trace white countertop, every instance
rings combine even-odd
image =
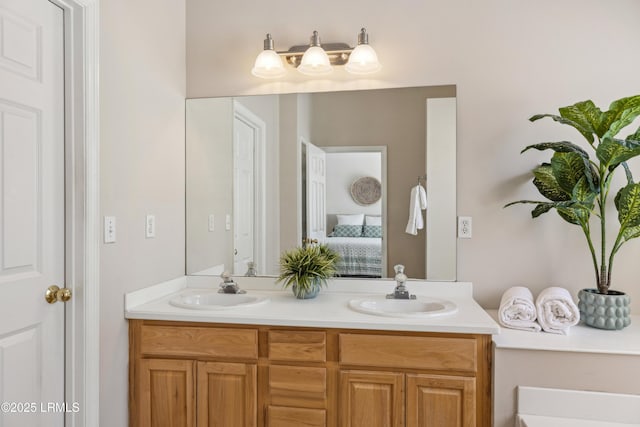
[[[511,329],[502,327],[500,335],[493,336],[493,340],[497,349],[513,349],[568,352],[595,353],[626,355],[640,355],[640,315],[631,315],[631,325],[621,330],[613,331],[594,328],[581,324],[571,327],[568,335],[562,335],[543,332],[531,332]],[[493,319],[497,321],[497,310],[489,310],[488,312]]]
[[[423,318],[395,318],[364,314],[354,311],[348,307],[348,300],[370,296],[380,297],[393,290],[395,282],[391,280],[375,281],[360,279],[333,281],[314,299],[297,300],[290,290],[281,290],[280,285],[276,285],[273,278],[236,278],[241,288],[246,290],[249,294],[267,296],[270,301],[265,304],[249,307],[218,311],[210,310],[197,310],[175,307],[169,304],[170,299],[187,289],[217,289],[220,279],[215,277],[186,276],[130,293],[125,296],[125,318],[132,319],[161,320],[264,325],[357,329],[482,334],[499,334],[500,326],[472,299],[472,284],[467,282],[435,282],[413,281],[406,282],[410,292],[420,296],[451,300],[459,308],[455,314]]]

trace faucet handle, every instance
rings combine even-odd
[[[223,280],[224,283],[233,283],[233,279],[232,274],[228,271],[224,271],[220,276]]]
[[[399,264],[394,266],[394,270],[396,274],[395,276],[395,280],[399,282],[404,283],[408,278],[404,272],[404,265]]]

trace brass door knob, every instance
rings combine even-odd
[[[71,299],[72,293],[70,289],[66,288],[60,288],[55,285],[51,285],[47,290],[45,294],[45,300],[50,304],[60,301],[61,302],[65,302]]]

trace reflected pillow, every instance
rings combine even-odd
[[[362,237],[362,225],[352,225],[340,224],[335,226],[333,233],[330,235],[333,237]]]
[[[381,226],[381,216],[377,216],[367,215],[365,217],[365,225],[377,226]]]
[[[364,214],[337,214],[337,225],[358,225],[362,226],[364,222]]]
[[[378,238],[382,238],[382,227],[378,225],[365,225],[364,228],[363,237]]]

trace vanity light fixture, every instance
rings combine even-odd
[[[282,77],[286,72],[281,59],[274,49],[274,43],[271,34],[267,34],[264,43],[264,49],[256,58],[254,66],[252,70],[252,74],[261,78],[275,78]]]
[[[358,36],[358,44],[354,49],[345,43],[331,43],[321,44],[318,32],[314,31],[309,44],[292,46],[288,51],[275,51],[272,37],[269,33],[264,41],[264,49],[256,59],[252,74],[261,78],[275,78],[282,77],[286,72],[282,63],[281,56],[290,65],[297,68],[300,73],[313,76],[329,74],[332,70],[332,66],[345,65],[345,70],[354,74],[368,74],[378,72],[381,67],[375,51],[368,43],[368,34],[363,27]]]

